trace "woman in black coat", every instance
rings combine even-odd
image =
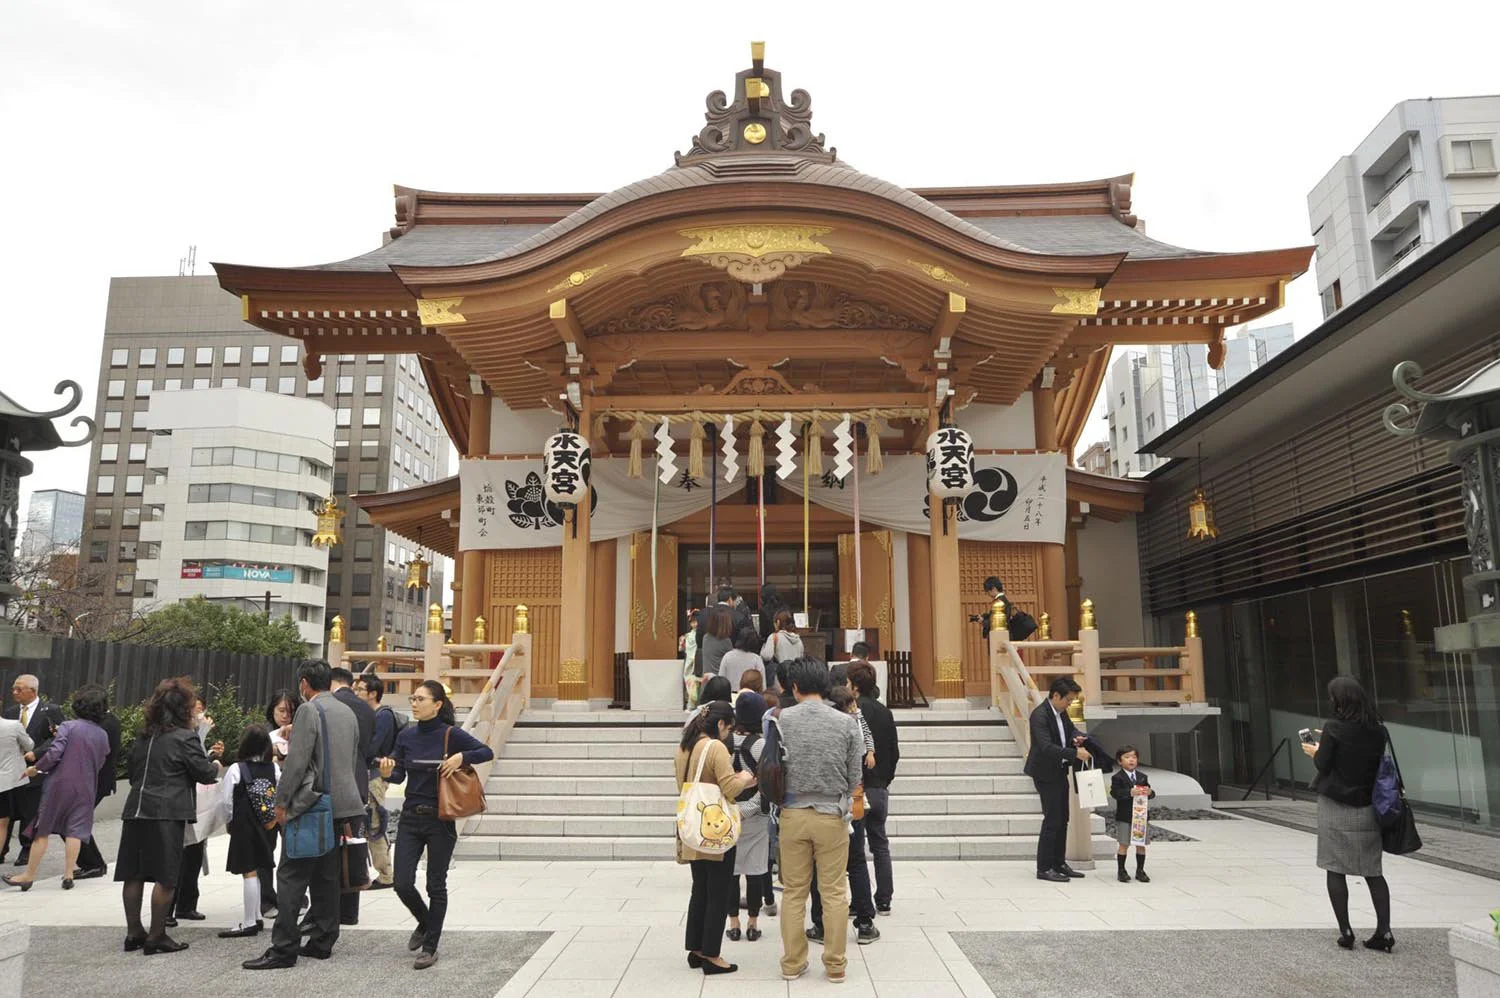
[[[131,788],[122,813],[122,829],[114,880],[121,882],[127,925],[124,951],[143,949],[146,955],[179,952],[189,945],[172,940],[165,931],[181,869],[186,823],[197,820],[196,785],[215,783],[222,767],[208,755],[193,728],[193,707],[198,697],[191,683],[179,677],[161,682],[144,709],[145,724],[133,744],[127,767]],[[145,881],[153,882],[150,933],[142,925],[141,908]]]
[[[1390,927],[1390,892],[1382,870],[1382,839],[1372,804],[1372,792],[1388,736],[1370,696],[1353,676],[1337,676],[1327,686],[1332,714],[1314,743],[1303,743],[1303,751],[1312,758],[1317,771],[1313,785],[1319,796],[1317,865],[1326,871],[1327,889],[1341,933],[1337,943],[1343,948],[1352,949],[1355,937],[1348,915],[1349,892],[1346,877],[1352,875],[1366,879],[1378,922],[1374,936],[1364,941],[1364,947],[1390,952],[1395,942]]]

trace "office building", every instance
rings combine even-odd
[[[395,491],[439,480],[449,473],[449,443],[414,356],[403,354],[326,355],[319,377],[308,379],[300,345],[243,322],[240,301],[224,292],[212,277],[113,278],[108,303],[97,400],[98,433],[93,443],[85,524],[85,550],[92,569],[115,590],[117,611],[128,613],[147,592],[136,576],[151,434],[147,414],[155,394],[239,387],[286,397],[319,399],[335,413],[332,491],[345,505],[348,494]],[[419,548],[373,524],[365,514],[351,510],[343,524],[344,543],[331,550],[328,568],[326,613],[342,615],[353,647],[373,647],[380,634],[386,634],[393,648],[420,647],[425,629],[424,603],[441,599],[443,580],[440,558],[434,566],[431,585],[424,593],[404,589],[404,567]]]
[[[1500,202],[1500,172],[1496,141],[1500,133],[1500,95],[1411,100],[1398,103],[1350,154],[1341,157],[1308,195],[1309,220],[1316,248],[1316,273],[1324,319],[1350,304]]]
[[[1096,474],[1108,475],[1112,473],[1110,448],[1108,443],[1104,441],[1096,441],[1080,454],[1076,464],[1081,470]]]
[[[32,492],[29,503],[26,524],[20,546],[20,557],[23,565],[30,565],[51,554],[66,551],[76,551],[80,543],[84,518],[85,497],[80,493],[64,490],[50,489]]]
[[[316,529],[316,507],[328,493],[333,475],[335,413],[319,400],[288,398],[243,387],[156,393],[143,415],[148,441],[141,503],[147,512],[140,527],[133,584],[138,612],[200,596],[255,612],[267,608],[273,616],[290,615],[313,650],[323,648],[329,550],[310,544]]]

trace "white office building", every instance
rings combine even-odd
[[[1497,139],[1500,135],[1500,95],[1412,100],[1397,104],[1351,154],[1342,157],[1308,195],[1309,220],[1317,250],[1315,263],[1324,319],[1347,306],[1500,201],[1500,175]]]
[[[329,551],[310,545],[316,525],[314,505],[330,492],[334,449],[335,413],[323,402],[236,388],[153,393],[145,417],[150,440],[145,457],[146,483],[126,483],[139,490],[145,511],[139,534],[143,551],[132,552],[140,592],[135,607],[141,611],[199,596],[234,603],[248,610],[263,610],[268,602],[273,616],[290,615],[315,651],[323,646]]]

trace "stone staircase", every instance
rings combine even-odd
[[[682,713],[528,711],[522,716],[490,774],[486,814],[476,818],[457,846],[456,858],[535,860],[668,860],[674,858],[674,815],[677,792],[671,762],[681,733]],[[1042,814],[1030,779],[1022,775],[1023,759],[1008,727],[995,711],[896,711],[902,753],[887,822],[895,860],[1024,860],[1033,857]],[[1114,851],[1113,841],[1103,837],[1103,819],[1092,817],[1096,856]]]

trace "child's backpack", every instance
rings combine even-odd
[[[770,714],[770,721],[763,744],[761,756],[757,769],[757,778],[760,792],[764,800],[779,807],[784,806],[786,793],[787,767],[788,762],[785,744],[779,724],[779,709]]]
[[[758,765],[753,750],[756,744],[762,741],[762,736],[753,733],[745,736],[744,740],[740,746],[734,749],[732,755],[733,767],[736,772],[747,771],[753,774],[757,774]],[[758,792],[758,788],[751,786],[742,791],[736,800],[741,803],[752,800]]]
[[[241,784],[244,788],[254,819],[267,829],[276,827],[275,802],[277,788],[275,780],[268,777],[254,777],[248,764],[241,762]]]

